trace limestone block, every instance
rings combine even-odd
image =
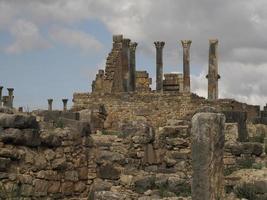
[[[33,128],[38,128],[38,124],[35,117],[34,116],[24,115],[13,114],[0,113],[0,127],[7,128],[16,128],[20,129]]]

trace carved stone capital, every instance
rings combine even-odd
[[[54,99],[48,99],[48,103],[51,104],[52,104],[53,100]]]
[[[65,105],[68,101],[68,99],[62,99],[62,101]]]
[[[163,48],[165,44],[165,42],[161,41],[158,41],[154,42],[154,44],[157,50],[158,49],[163,49]]]
[[[113,35],[113,42],[116,43],[122,42],[123,38],[123,35]]]
[[[218,44],[218,39],[209,39],[209,44],[211,45],[216,44],[214,45]]]
[[[131,40],[127,38],[125,38],[124,40],[123,38],[123,43],[124,45],[129,47],[130,43]]]
[[[190,40],[181,40],[181,41],[183,48],[190,48],[192,41]]]

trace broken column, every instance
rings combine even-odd
[[[10,103],[9,96],[3,96],[2,98],[3,106],[5,107],[9,107]]]
[[[130,70],[129,81],[129,91],[133,91],[132,92],[136,90],[136,60],[135,62],[136,57],[135,53],[136,51],[137,43],[135,42],[131,43],[130,44],[130,68],[129,72]]]
[[[217,51],[218,47],[218,40],[216,39],[212,39],[210,40],[209,41],[209,65],[208,74],[206,77],[208,80],[208,99],[210,100],[214,100],[218,99],[218,79],[220,79],[220,77],[218,73],[218,55]]]
[[[67,109],[67,105],[68,99],[62,99],[63,105],[63,111],[65,111],[66,113]]]
[[[192,121],[192,165],[193,169],[192,184],[192,200],[210,200],[223,199],[224,193],[224,186],[223,163],[224,141],[224,132],[225,116],[220,113],[216,113],[214,108],[207,107],[193,116]]]
[[[53,99],[48,99],[48,110],[51,111],[52,111],[52,107]]]
[[[129,51],[130,39],[125,39],[127,38],[123,39],[122,56],[122,69],[123,87],[123,91],[125,92],[129,91],[129,71],[130,65],[129,58],[130,56]]]
[[[190,40],[183,40],[181,41],[183,48],[183,92],[190,93],[190,48],[192,41]]]
[[[0,86],[0,106],[2,106],[2,94],[3,86]]]
[[[162,92],[163,90],[163,57],[162,52],[163,54],[163,48],[165,44],[166,43],[161,41],[158,41],[154,42],[156,49],[156,89],[158,92]]]
[[[9,100],[9,106],[7,107],[13,108],[13,103],[14,95],[13,97],[14,89],[15,88],[7,88],[8,92]]]

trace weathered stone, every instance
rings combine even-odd
[[[66,171],[65,174],[65,180],[70,181],[71,181],[75,182],[79,180],[78,176],[78,172],[76,171]]]
[[[73,182],[65,181],[67,182],[63,182],[61,188],[63,194],[69,196],[67,195],[71,195],[73,193],[74,189],[74,183]]]
[[[97,153],[96,162],[97,164],[101,164],[107,161],[109,161],[113,163],[116,162],[120,164],[125,164],[125,159],[124,155],[116,152],[105,151],[101,151]]]
[[[212,200],[222,198],[224,193],[223,185],[223,161],[224,139],[224,128],[225,118],[223,114],[215,113],[198,113],[193,116],[192,121],[192,161],[193,169],[192,192],[192,198],[195,200]]]
[[[48,183],[49,187],[48,185],[48,191],[47,189],[48,193],[53,193],[51,194],[58,193],[60,192],[60,185],[61,185],[59,181],[49,181]]]
[[[34,129],[27,129],[19,130],[21,129],[7,128],[9,129],[5,129],[1,134],[0,132],[0,141],[1,139],[4,143],[8,143],[17,145],[21,145],[26,146],[35,147],[40,145],[40,139],[38,130]]]
[[[100,200],[119,200],[127,198],[125,197],[127,196],[121,193],[108,191],[97,191],[99,192],[95,192],[95,199]]]
[[[32,196],[33,194],[33,186],[29,184],[22,184],[20,190],[21,192],[21,196],[28,197]]]
[[[4,172],[2,171],[7,171],[9,166],[11,162],[12,161],[8,158],[1,158],[0,156],[0,171]]]
[[[144,155],[143,162],[145,164],[156,164],[157,162],[157,160],[156,153],[152,144],[146,144],[144,148],[144,153],[145,151]]]
[[[12,109],[8,107],[1,107],[0,105],[0,113],[13,114],[14,114],[14,113],[13,109]]]
[[[88,168],[86,167],[81,167],[83,168],[79,168],[78,171],[78,175],[80,180],[87,180],[88,178]]]
[[[107,164],[102,165],[98,168],[97,173],[98,177],[102,178],[103,179],[107,179],[116,180],[120,178],[120,174],[121,172],[119,168],[114,166],[114,165],[110,163],[105,163]]]
[[[47,169],[46,168],[48,163],[47,162],[46,158],[42,155],[39,155],[35,157],[34,160],[34,166],[36,169],[37,170]]]
[[[110,182],[104,181],[100,179],[96,178],[94,181],[93,185],[94,191],[106,191],[110,190],[110,189],[112,185]]]
[[[75,183],[74,187],[74,191],[77,192],[81,193],[82,192],[86,189],[86,184],[82,182],[79,182]]]
[[[153,188],[155,184],[155,176],[137,176],[139,177],[135,177],[134,184],[134,190],[139,193],[143,193],[148,190]]]
[[[44,180],[36,179],[33,181],[34,189],[34,196],[46,196],[47,194],[48,186],[48,182]]]
[[[67,166],[66,159],[65,157],[61,158],[58,158],[53,160],[51,166],[52,164],[52,168],[58,170],[62,170],[66,169]]]
[[[0,157],[9,158],[12,160],[19,160],[20,158],[20,156],[17,151],[13,149],[1,148],[0,149]]]
[[[42,146],[53,147],[57,147],[61,146],[62,142],[59,136],[57,135],[53,132],[43,132],[40,134],[41,144]]]
[[[38,124],[35,117],[33,116],[28,115],[8,114],[4,113],[0,113],[0,126],[4,128],[17,128],[21,129],[32,128],[38,128]]]

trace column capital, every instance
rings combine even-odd
[[[134,42],[130,42],[130,49],[131,51],[135,51],[138,44],[139,43]]]
[[[192,41],[190,40],[181,40],[181,41],[183,48],[190,48]]]
[[[218,39],[209,39],[209,43],[212,44],[218,44]]]
[[[5,87],[2,86],[0,86],[0,90],[1,90]]]
[[[52,103],[53,101],[53,99],[48,99],[48,103]]]
[[[64,103],[68,102],[68,99],[62,99],[63,104]]]
[[[7,88],[8,91],[13,92],[14,90],[14,88]]]
[[[155,41],[154,44],[157,49],[163,49],[163,48],[165,44],[165,42],[161,41]]]

